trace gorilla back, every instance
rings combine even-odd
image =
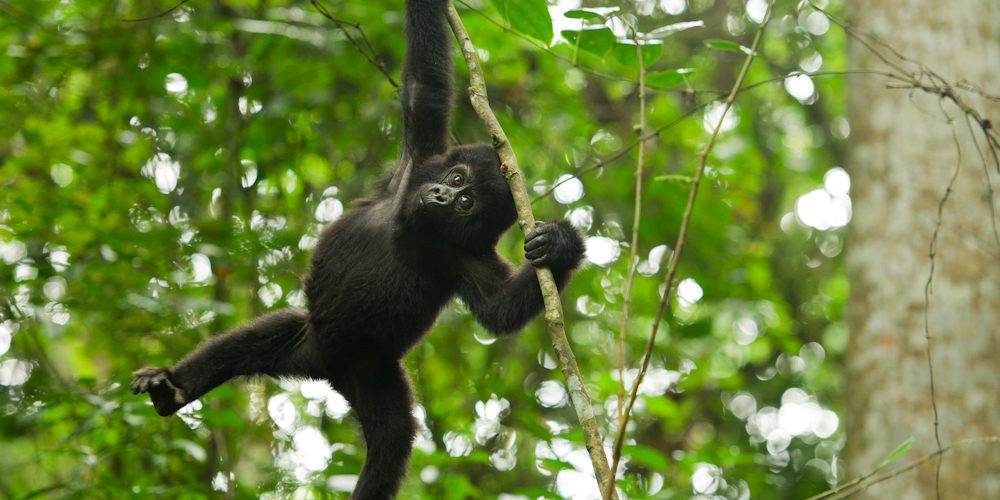
[[[446,148],[451,94],[451,47],[444,24],[446,0],[406,0],[407,55],[404,63],[402,94],[404,131],[402,156],[394,173],[376,196],[354,202],[350,211],[322,232],[313,255],[305,287],[309,309],[287,309],[271,312],[231,331],[212,337],[171,367],[148,367],[135,371],[131,387],[134,393],[148,392],[158,414],[167,416],[233,377],[260,374],[324,379],[347,399],[361,425],[368,451],[352,497],[362,499],[392,498],[398,491],[409,459],[416,424],[411,414],[413,395],[400,358],[426,333],[447,301],[458,295],[484,327],[501,335],[518,331],[543,308],[534,267],[549,267],[561,289],[582,257],[583,245],[579,234],[565,221],[538,225],[524,240],[526,263],[516,270],[495,252],[496,241],[515,219],[512,200],[493,148],[481,145]]]

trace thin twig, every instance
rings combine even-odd
[[[1000,95],[991,94],[984,91],[977,85],[967,80],[963,79],[955,84],[955,87],[975,94],[988,100],[1000,102]]]
[[[976,136],[976,131],[973,127],[971,118],[967,115],[965,120],[973,143],[982,163],[984,174],[984,179],[986,190],[986,196],[990,211],[992,228],[995,242],[1000,246],[1000,229],[998,229],[996,207],[994,201],[994,192],[990,177],[989,162]],[[987,141],[986,147],[992,154],[995,160],[997,153],[996,148],[992,148]]]
[[[148,21],[166,16],[167,15],[178,9],[190,1],[191,0],[181,0],[181,1],[168,9],[159,13],[159,14],[141,18],[126,19],[122,19],[121,22],[133,23],[134,22],[141,22]]]
[[[895,73],[880,70],[864,69],[849,69],[847,70],[835,70],[811,72],[793,71],[785,74],[748,84],[741,88],[741,92],[745,92],[766,84],[783,82],[790,77],[800,75],[805,75],[811,78],[833,76],[870,75],[882,76],[892,79],[899,79]],[[704,93],[715,92],[724,93],[721,91],[699,90],[698,93]]]
[[[331,21],[343,34],[348,40],[367,61],[378,69],[388,80],[393,87],[398,89],[400,87],[393,78],[383,62],[379,58],[376,51],[359,23],[349,22],[335,17],[317,0],[310,0],[310,2],[317,11],[324,17]],[[354,29],[360,36],[362,40],[357,40],[350,32],[348,28]]]
[[[810,497],[805,500],[815,500],[847,498],[864,490],[873,485],[899,476],[945,453],[954,449],[977,444],[991,444],[1000,443],[1000,436],[988,436],[957,441],[932,452],[916,460],[898,468],[880,475],[875,475],[883,466],[876,467],[873,471],[866,474],[835,488]]]
[[[957,89],[970,92],[989,100],[1000,101],[1000,96],[988,94],[966,80],[962,80],[952,86],[946,79],[926,65],[899,52],[892,46],[873,35],[859,32],[850,25],[809,0],[809,6],[822,13],[829,19],[843,29],[846,35],[860,43],[874,55],[887,65],[898,71],[899,74],[892,74],[891,78],[904,84],[898,88],[918,89],[939,96],[952,102],[977,123],[985,136],[994,156],[998,153],[994,149],[1000,149],[1000,137],[998,137],[991,121],[970,105],[954,90]],[[898,60],[916,67],[916,71],[911,71],[890,60],[875,47],[876,45],[888,51]],[[997,172],[1000,173],[1000,161],[997,161]]]
[[[564,179],[554,184],[544,192],[533,199],[532,203],[551,195],[557,187],[573,179],[577,179],[594,171],[598,170],[619,159],[642,141],[646,141],[657,138],[665,131],[677,125],[685,119],[693,115],[704,108],[713,101],[707,101],[697,105],[686,111],[670,122],[643,136],[615,152],[576,172],[571,174]],[[889,78],[896,78],[893,73],[875,70],[844,70],[807,73],[809,77],[824,76],[871,75],[880,75]],[[755,82],[741,87],[740,92],[745,92],[764,85],[782,82],[794,73],[788,74]],[[714,94],[725,95],[730,91],[702,90],[695,90],[693,94]]]
[[[698,105],[686,111],[670,122],[643,136],[626,146],[615,152],[576,172],[571,174],[564,179],[554,184],[547,190],[533,199],[532,203],[551,195],[555,190],[558,187],[572,179],[577,178],[604,167],[613,162],[619,159],[640,143],[646,141],[656,138],[665,131],[675,126],[684,120],[707,106],[707,102]]]
[[[890,60],[874,48],[874,44],[880,45],[888,49],[898,59],[907,63],[914,63],[920,65],[915,61],[904,57],[887,44],[871,35],[865,35],[859,32],[846,22],[835,16],[810,0],[808,0],[809,6],[823,14],[831,21],[840,27],[847,34],[862,44],[872,53],[886,64],[902,74],[914,76],[911,72],[902,67],[897,63]]]
[[[943,222],[943,209],[952,192],[954,184],[958,177],[961,168],[962,158],[962,151],[953,120],[948,116],[948,122],[951,126],[953,138],[958,155],[954,172],[938,205],[937,220],[928,248],[928,255],[930,266],[925,287],[924,322],[926,345],[926,355],[929,377],[930,392],[933,414],[934,438],[939,452],[942,448],[940,436],[940,424],[938,407],[936,402],[935,383],[932,356],[932,337],[929,324],[930,298],[932,291],[933,278],[936,265],[936,256],[938,236]],[[940,490],[940,476],[943,457],[939,455],[936,470],[935,488],[937,494],[937,498],[941,499]]]
[[[708,157],[718,138],[724,120],[741,89],[742,84],[755,57],[762,36],[769,22],[775,0],[769,0],[764,18],[754,37],[753,41],[738,75],[727,98],[722,112],[707,145],[702,153],[689,193],[687,204],[682,219],[678,235],[664,280],[664,292],[659,304],[637,377],[633,383],[628,402],[623,417],[619,422],[613,450],[611,473],[615,474],[620,461],[623,441],[631,411],[638,396],[638,391],[649,365],[659,327],[669,306],[672,295],[673,283],[679,259],[684,246],[687,232],[701,180],[707,165]]]
[[[623,408],[625,393],[624,371],[625,363],[625,342],[633,291],[634,278],[637,266],[638,236],[641,217],[643,172],[645,149],[645,142],[642,138],[645,132],[646,122],[645,66],[643,60],[642,46],[637,35],[634,38],[639,69],[638,79],[639,105],[638,151],[635,175],[635,187],[632,228],[627,276],[625,284],[622,314],[619,332],[617,361],[619,378],[617,402],[617,415],[619,422],[623,417]]]
[[[613,489],[613,475],[610,474],[601,436],[590,398],[566,335],[559,293],[550,270],[539,267],[536,272],[544,301],[547,329],[567,383],[567,388],[582,428],[586,447],[589,453],[600,490],[611,487],[611,493],[604,497],[609,500],[618,498]],[[523,175],[519,169],[516,157],[506,135],[489,105],[484,76],[478,61],[475,48],[455,8],[449,0],[448,11],[448,20],[459,43],[468,68],[470,82],[469,93],[473,107],[490,132],[494,145],[501,160],[501,169],[506,175],[517,210],[519,227],[527,234],[536,227]]]

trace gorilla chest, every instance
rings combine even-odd
[[[349,238],[336,238],[321,247],[314,256],[312,270],[306,284],[310,313],[314,324],[327,332],[340,338],[348,337],[382,343],[393,343],[404,349],[409,348],[433,323],[440,310],[454,293],[457,281],[444,269],[438,270],[432,262],[409,255],[401,255],[399,247],[384,239],[369,237],[353,241]]]

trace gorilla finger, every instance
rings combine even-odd
[[[532,263],[535,267],[541,267],[548,262],[548,254],[543,254],[541,255],[537,255],[527,260]]]
[[[543,241],[537,243],[529,244],[525,244],[524,249],[525,253],[534,252],[550,247],[548,242]]]
[[[546,267],[548,264],[548,254],[543,254],[542,256],[529,260],[533,266],[537,268]]]
[[[551,231],[552,227],[552,224],[542,221],[536,221],[536,225],[528,234],[527,238],[531,238]]]
[[[547,243],[547,238],[543,235],[539,235],[536,237],[532,238],[525,241],[524,247],[526,251],[533,250],[545,246]]]
[[[526,259],[527,258],[530,260],[534,260],[545,257],[547,254],[546,248],[542,247],[537,247],[525,252]]]
[[[161,368],[153,367],[143,367],[133,372],[132,375],[135,378],[146,378],[153,377],[164,372],[165,370]]]
[[[146,379],[138,379],[132,382],[132,390],[133,394],[137,394],[149,391],[148,390],[148,385]]]
[[[144,376],[149,374],[149,373],[152,369],[149,367],[145,367],[134,371],[132,374],[133,377],[139,377]]]
[[[544,235],[547,232],[538,227],[537,227],[529,232],[526,236],[525,240],[528,241],[535,239]]]

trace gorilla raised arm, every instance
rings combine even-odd
[[[580,260],[584,249],[579,235],[566,221],[539,225],[525,240],[526,264],[516,271],[494,251],[498,238],[515,221],[515,210],[494,149],[485,145],[447,148],[452,76],[450,41],[444,23],[446,0],[406,0],[407,55],[403,72],[404,143],[402,157],[393,177],[376,196],[355,202],[350,210],[321,233],[305,283],[308,310],[288,309],[272,312],[234,330],[211,338],[171,368],[149,367],[135,371],[131,387],[134,393],[148,392],[159,415],[167,416],[234,376],[259,374],[325,379],[348,400],[359,419],[368,451],[352,498],[381,499],[395,496],[405,473],[416,425],[411,414],[413,395],[400,359],[422,338],[448,300],[458,294],[483,326],[499,334],[515,332],[542,310],[542,298],[533,267],[549,267],[561,289]]]

